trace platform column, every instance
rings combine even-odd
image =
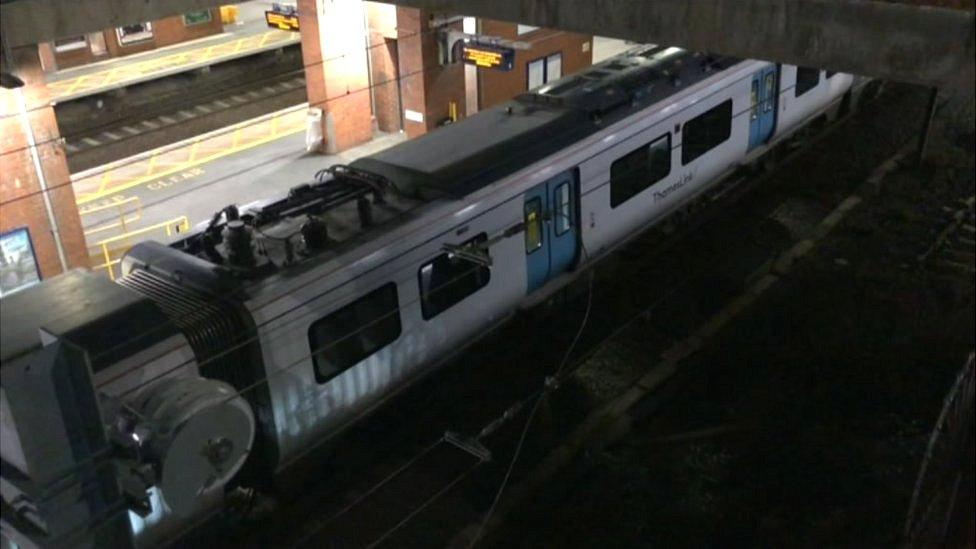
[[[372,136],[372,124],[364,10],[362,0],[298,0],[303,59],[310,107],[322,109],[322,134],[324,139],[320,152],[336,153],[370,140]]]
[[[51,277],[71,267],[88,266],[88,254],[66,160],[48,90],[44,81],[36,45],[12,49],[11,55],[13,63],[2,61],[2,70],[12,74],[24,82],[24,86],[14,89],[0,89],[0,234],[8,235],[26,228],[36,257],[38,274],[43,278]]]
[[[465,74],[463,63],[441,64],[438,41],[442,39],[443,33],[449,30],[462,31],[461,18],[452,18],[438,26],[433,26],[430,12],[422,10],[397,6],[398,58],[405,133],[412,138],[434,129],[447,121],[452,112],[457,118],[466,112]]]

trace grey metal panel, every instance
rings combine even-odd
[[[88,352],[66,341],[58,339],[33,355],[29,361],[20,360],[6,368],[2,378],[4,398],[4,422],[17,428],[3,430],[6,437],[18,432],[17,441],[4,440],[2,468],[3,526],[29,541],[31,545],[47,547],[128,547],[133,545],[127,509],[119,487],[92,380]],[[25,471],[7,459],[6,448],[13,443],[17,445],[27,466]]]
[[[50,279],[4,298],[0,307],[0,363],[5,367],[14,360],[42,347],[41,331],[68,340],[86,350],[92,358],[92,367],[96,371],[147,346],[167,338],[176,333],[176,328],[150,300],[114,283],[102,275],[77,269]]]

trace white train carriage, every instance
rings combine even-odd
[[[253,413],[253,437],[246,444],[247,463],[234,480],[225,475],[177,487],[164,485],[166,455],[154,457],[156,480],[148,483],[150,510],[132,518],[141,545],[169,536],[218,505],[225,484],[272,478],[313,446],[334,435],[517,310],[568,283],[577,270],[690,201],[739,166],[752,161],[812,119],[836,108],[852,88],[852,75],[695,53],[648,45],[522,95],[515,100],[374,155],[320,172],[313,183],[294,188],[286,197],[220,211],[206,227],[170,248],[150,242],[134,247],[123,261],[122,287],[151,302],[179,329],[151,347],[96,369],[93,383],[106,401],[118,404],[102,414],[112,416],[171,396],[158,396],[171,378],[220,380],[241,394]],[[139,417],[123,422],[138,434]],[[30,290],[10,299],[32,300]],[[120,424],[118,417],[106,417],[106,424]],[[239,432],[228,444],[248,438]]]

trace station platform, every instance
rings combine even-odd
[[[262,11],[262,19],[253,18],[238,25],[228,25],[223,33],[146,52],[112,59],[49,73],[45,78],[53,102],[64,102],[180,73],[203,68],[234,59],[281,48],[300,42],[300,33],[268,28],[264,20]]]
[[[243,205],[256,200],[281,195],[296,184],[311,181],[317,171],[337,163],[347,163],[406,140],[406,134],[377,133],[372,141],[335,155],[305,153],[306,105],[299,105],[194,138],[73,175],[72,180],[93,268],[115,274],[114,267],[125,250],[140,241],[149,239],[167,243],[178,239],[190,228],[208,221],[216,211],[230,204]]]

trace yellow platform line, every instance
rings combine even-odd
[[[144,175],[148,176],[152,174],[156,163],[158,160],[158,155],[152,155],[150,159]]]
[[[192,163],[195,161],[200,142],[198,138],[191,147],[189,155],[187,162]]]
[[[99,187],[98,192],[103,192],[105,188],[110,180],[110,176],[111,170],[107,170],[103,175]]]
[[[163,178],[199,165],[211,162],[229,155],[249,149],[305,130],[304,124],[298,126],[274,135],[268,135],[245,143],[235,148],[226,148],[196,160],[177,163],[170,167],[150,175],[141,176],[130,181],[105,190],[92,193],[76,193],[82,196],[75,201],[79,206],[106,196],[114,194],[155,180]],[[156,157],[154,155],[150,162]]]

